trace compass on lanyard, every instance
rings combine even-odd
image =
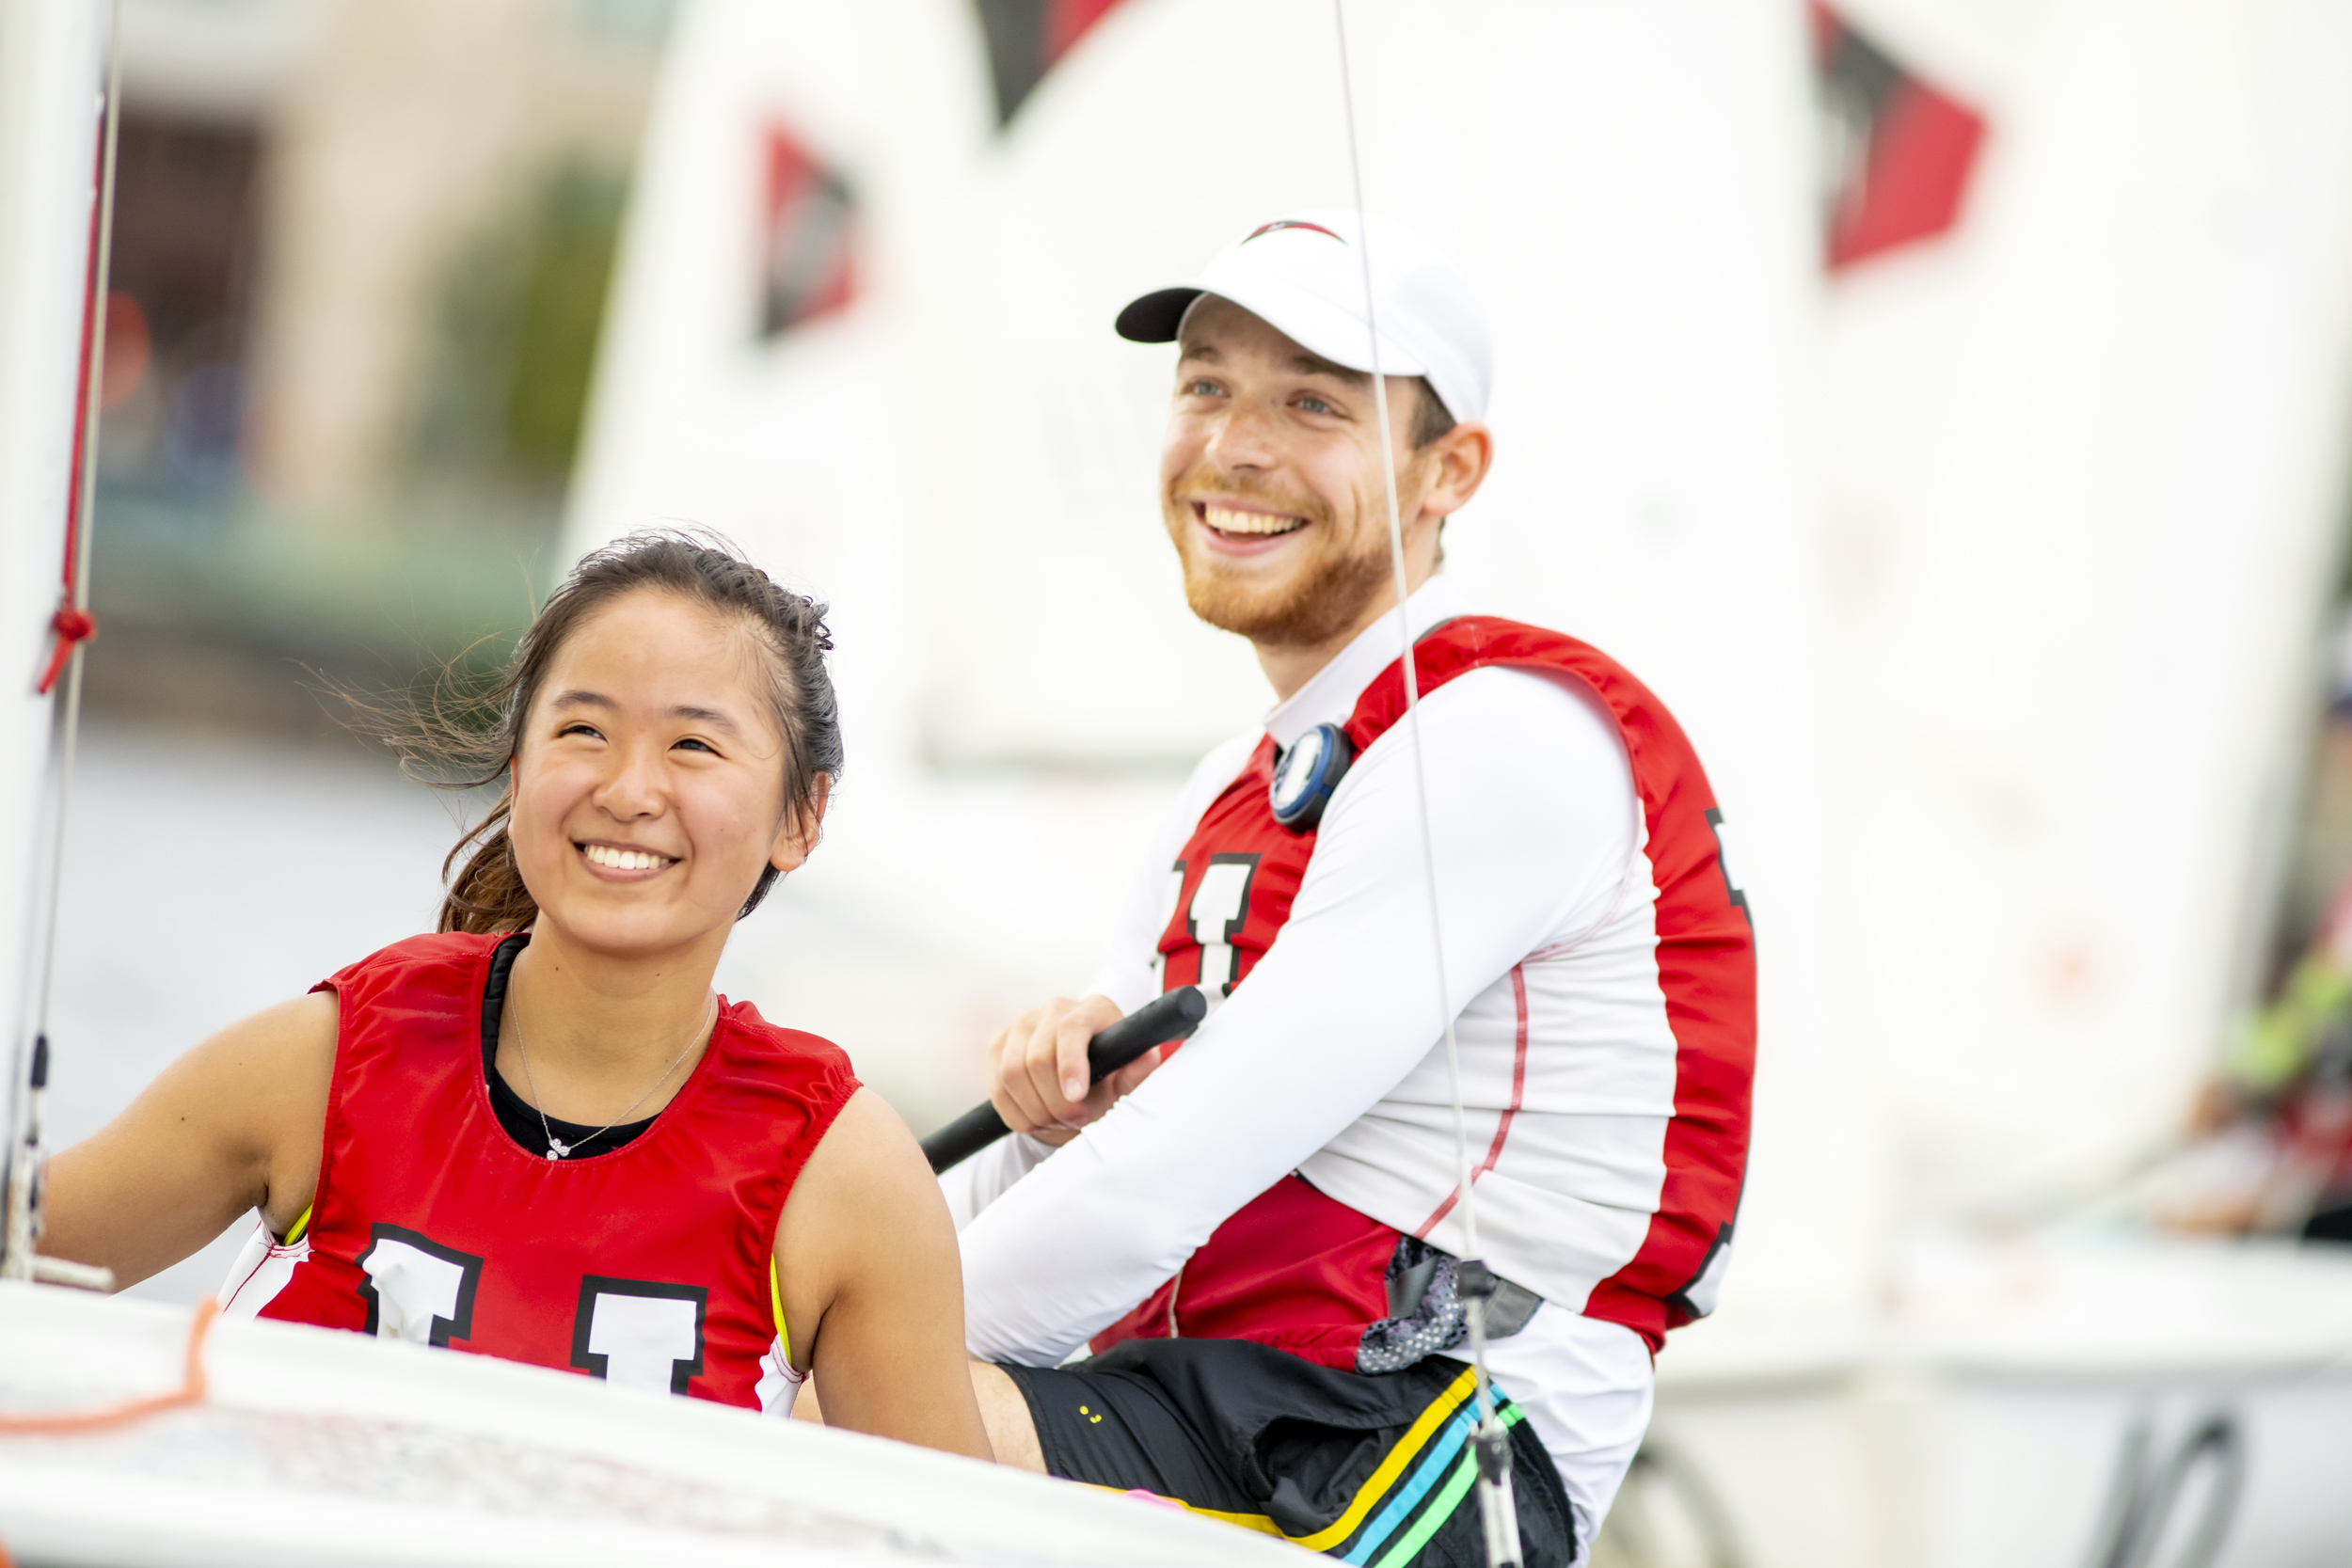
[[[1269,806],[1278,824],[1301,834],[1315,828],[1334,790],[1352,764],[1355,750],[1345,732],[1337,725],[1323,722],[1307,731],[1295,744],[1278,757],[1269,789]]]

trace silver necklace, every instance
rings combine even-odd
[[[553,1135],[529,1061],[518,1008],[509,1002],[507,1011],[535,1110],[539,1116],[548,1145],[546,1158],[551,1162],[561,1161],[622,1123],[676,1069],[715,1019],[716,1000],[713,996],[701,1025],[689,1037],[688,1044],[637,1100],[612,1121],[569,1145]]]

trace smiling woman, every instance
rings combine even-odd
[[[498,804],[451,852],[452,864],[473,848],[449,887],[440,930],[507,931],[529,925],[538,910],[521,871],[512,831],[516,788],[511,770],[558,658],[585,621],[619,619],[596,630],[590,644],[625,659],[629,646],[647,652],[672,619],[694,627],[687,641],[663,646],[664,657],[675,663],[689,643],[705,663],[703,689],[735,689],[753,700],[741,713],[680,700],[666,717],[683,728],[675,749],[731,757],[738,766],[780,771],[779,824],[813,835],[844,762],[834,699],[822,657],[832,648],[819,605],[778,589],[750,563],[687,536],[639,535],[584,558],[542,610],[503,674],[488,690],[454,705],[427,711],[372,709],[373,726],[419,776],[460,789],[507,782]],[[616,713],[614,693],[564,680],[546,718],[561,710],[563,737],[577,730],[603,740],[598,721]],[[748,916],[788,865],[771,860],[759,865],[739,912]],[[711,741],[687,734],[697,724],[714,731]]]
[[[249,1209],[261,1221],[223,1291],[229,1310],[499,1355],[784,1415],[813,1369],[832,1424],[989,1457],[964,1364],[956,1245],[943,1200],[914,1140],[828,1041],[775,1025],[709,989],[732,927],[814,848],[842,757],[822,610],[713,542],[653,533],[587,556],[550,598],[477,714],[371,712],[375,728],[437,783],[503,786],[489,816],[459,842],[437,932],[398,943],[206,1041],[173,1065],[113,1124],[52,1162],[44,1250],[137,1280],[196,1251]]]

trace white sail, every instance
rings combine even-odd
[[[1863,1013],[1884,1117],[1902,1140],[1907,1208],[2036,1211],[2095,1189],[2170,1136],[2253,976],[2245,955],[2267,921],[2266,821],[2292,808],[2318,693],[2318,626],[2338,572],[2352,442],[2352,12],[2292,0],[2210,0],[2154,8],[2109,0],[1988,8],[1960,0],[1867,0],[1846,8],[1907,67],[1979,107],[1990,128],[1956,228],[1946,237],[1853,267],[1831,290],[1827,521],[1834,539],[1839,767],[1838,975]]]
[[[1191,758],[1253,721],[1267,698],[1246,646],[1189,617],[1158,518],[1154,482],[1170,355],[1116,339],[1109,321],[1134,293],[1185,277],[1238,232],[1282,211],[1351,202],[1329,8],[1197,0],[1112,6],[999,126],[979,8],[951,0],[705,0],[682,12],[641,161],[569,530],[576,547],[661,518],[715,525],[835,601],[853,790],[799,894],[838,897],[879,927],[926,933],[910,967],[1013,930],[1071,959],[1025,996],[1000,986],[1002,1016],[1085,975],[1102,898],[1130,877],[1155,791],[1120,807],[1128,844],[1061,809],[1070,786],[1018,774],[1038,762],[1102,768]],[[1496,478],[1447,531],[1448,566],[1489,607],[1582,635],[1624,659],[1675,706],[1707,759],[1769,939],[1759,1140],[1736,1291],[1802,1300],[1859,1297],[1873,1193],[1852,1129],[1864,1120],[1823,1002],[1818,616],[1804,427],[1814,287],[1801,23],[1796,8],[1628,0],[1573,6],[1509,0],[1449,7],[1358,0],[1349,8],[1370,205],[1413,224],[1453,254],[1485,291],[1498,342]],[[855,285],[848,305],[765,341],[758,326],[764,150],[781,135],[832,170],[850,195]],[[851,1049],[933,986],[869,988]],[[776,991],[812,983],[778,952]],[[1064,893],[1073,867],[1098,879],[1091,895]]]

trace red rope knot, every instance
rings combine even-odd
[[[87,610],[67,604],[59,608],[53,616],[50,626],[56,638],[48,664],[37,686],[37,693],[46,695],[51,691],[76,646],[96,637],[97,619]]]

